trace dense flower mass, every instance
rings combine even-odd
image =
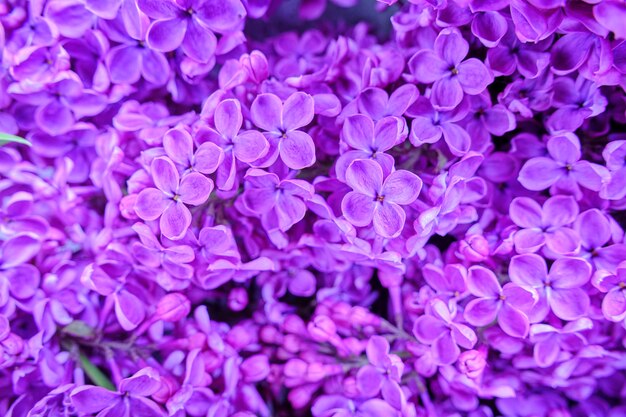
[[[615,0],[0,0],[0,416],[13,417],[352,417],[626,417],[626,45],[626,2]]]

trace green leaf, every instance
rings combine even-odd
[[[8,143],[16,143],[25,145],[30,147],[31,143],[27,140],[18,136],[13,135],[5,133],[0,133],[0,146],[2,146]]]
[[[72,336],[84,339],[90,339],[94,337],[95,333],[93,328],[83,321],[79,320],[75,320],[66,326],[62,328],[63,333]]]
[[[82,368],[91,381],[96,385],[110,390],[112,391],[116,391],[115,387],[111,381],[98,367],[93,364],[90,360],[84,353],[80,353],[80,363]]]

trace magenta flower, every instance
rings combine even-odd
[[[616,269],[615,274],[604,270],[596,272],[593,278],[593,285],[605,295],[602,302],[602,310],[604,317],[608,320],[615,322],[623,321],[626,317],[626,262],[622,262]]]
[[[547,200],[542,207],[536,201],[526,197],[515,198],[511,203],[509,210],[511,220],[522,229],[516,232],[514,236],[515,247],[518,253],[536,252],[545,246],[548,250],[561,255],[576,253],[580,246],[580,238],[573,229],[566,227],[575,221],[579,211],[578,205],[572,196],[556,196]]]
[[[591,274],[591,265],[583,259],[575,258],[560,258],[555,261],[548,272],[546,262],[541,256],[534,254],[524,254],[513,257],[509,266],[509,275],[513,283],[534,288],[539,295],[539,299],[529,313],[530,322],[536,323],[545,319],[550,310],[558,317],[564,320],[575,320],[586,314],[590,305],[589,295],[581,288],[589,281]]]
[[[113,417],[125,415],[136,415],[142,417],[165,417],[165,413],[158,405],[147,397],[156,393],[161,386],[161,380],[158,372],[152,368],[143,368],[131,377],[123,379],[119,385],[119,392],[114,392],[102,387],[85,385],[75,388],[70,395],[72,404],[78,412],[90,414],[98,413],[99,417]]]
[[[346,182],[353,190],[346,195],[342,201],[341,206],[342,211],[347,220],[355,226],[364,227],[373,223],[375,232],[384,237],[390,238],[398,236],[404,226],[406,214],[400,205],[408,205],[416,200],[421,190],[422,180],[414,174],[405,170],[394,171],[383,182],[383,170],[377,162],[370,160],[355,160],[348,168],[346,172]]]
[[[461,353],[459,346],[468,349],[472,349],[477,341],[476,335],[471,328],[463,324],[453,321],[454,317],[450,312],[445,302],[435,298],[430,304],[429,314],[420,316],[415,322],[413,330],[413,334],[420,342],[431,346],[431,350],[434,360],[441,365],[448,365],[454,363]]]
[[[345,180],[346,171],[349,165],[354,161],[358,159],[371,159],[376,161],[382,167],[384,175],[388,175],[392,172],[394,164],[394,158],[385,152],[398,144],[399,138],[399,133],[398,119],[394,117],[387,117],[382,119],[375,124],[372,119],[364,115],[359,114],[348,117],[344,123],[342,131],[342,140],[353,149],[344,153],[337,159],[335,167],[338,179]]]
[[[269,143],[260,132],[253,130],[242,131],[243,118],[239,101],[232,99],[221,101],[215,110],[214,119],[215,129],[209,128],[198,133],[199,138],[208,140],[216,144],[223,150],[224,158],[217,169],[216,185],[223,190],[231,190],[237,185],[237,166],[238,162],[249,164],[265,156],[269,149]]]
[[[471,300],[464,309],[464,318],[471,324],[477,326],[485,326],[497,319],[498,324],[506,334],[514,337],[523,338],[527,336],[529,331],[529,321],[525,312],[531,309],[537,300],[534,290],[511,283],[501,286],[494,273],[490,270],[481,266],[473,266],[469,268],[467,284],[470,293],[479,298]]]
[[[469,45],[457,29],[447,28],[441,31],[434,42],[434,50],[423,49],[419,51],[410,59],[408,66],[417,81],[423,83],[433,83],[431,97],[433,105],[443,110],[451,110],[461,103],[464,94],[472,95],[481,94],[492,81],[492,77],[486,66],[476,58],[470,58],[464,61],[469,51]]]
[[[565,132],[572,132],[579,128],[583,124],[586,119],[596,116],[604,111],[607,104],[607,100],[602,93],[596,84],[580,76],[576,80],[566,77],[557,78],[553,85],[554,93],[553,100],[553,104],[556,110],[548,119],[546,123],[549,130],[554,133]]]
[[[167,156],[185,173],[196,172],[203,174],[210,174],[216,171],[224,157],[224,153],[222,149],[213,143],[204,143],[197,147],[195,153],[192,136],[186,130],[177,127],[167,131],[163,138],[163,147]]]
[[[537,191],[545,189],[550,187],[552,194],[562,193],[574,195],[578,200],[581,196],[580,186],[595,191],[600,191],[602,185],[608,181],[610,176],[608,170],[602,166],[581,159],[580,140],[573,134],[565,134],[560,136],[551,137],[548,141],[547,148],[549,156],[532,158],[526,162],[520,171],[518,179],[525,188]]]
[[[293,179],[280,180],[276,174],[268,173],[259,169],[251,169],[246,173],[245,180],[249,186],[242,195],[243,201],[247,208],[261,217],[266,230],[277,228],[283,231],[290,229],[293,225],[302,220],[306,212],[305,201],[311,199],[314,193],[312,185],[305,181]]]
[[[247,13],[240,0],[138,0],[139,9],[151,18],[156,19],[150,26],[146,34],[148,45],[156,51],[165,52],[172,51],[181,46],[184,53],[192,59],[202,63],[208,62],[214,55],[218,43],[214,32],[225,33],[236,29]]]
[[[143,190],[138,194],[135,209],[138,216],[143,220],[150,221],[160,218],[159,225],[164,236],[174,240],[183,238],[191,224],[192,216],[186,204],[197,206],[205,202],[208,198],[213,188],[212,181],[200,173],[194,172],[186,174],[181,179],[173,162],[168,157],[159,157],[154,159],[151,165],[152,177],[157,188],[150,187]]]
[[[314,100],[309,94],[297,92],[288,97],[284,103],[275,94],[262,94],[256,97],[250,109],[252,120],[256,126],[266,131],[264,135],[268,139],[270,147],[267,154],[256,165],[263,166],[271,165],[280,154],[281,160],[291,169],[303,169],[315,163],[315,145],[310,135],[297,129],[306,126],[314,119]]]
[[[406,84],[394,90],[390,95],[382,88],[371,87],[362,91],[358,98],[357,105],[360,112],[367,115],[376,121],[389,116],[393,116],[401,118],[409,107],[419,96],[419,90],[412,84]]]
[[[451,111],[440,111],[435,109],[428,99],[421,97],[410,108],[407,113],[414,118],[411,125],[411,129],[409,140],[414,146],[418,147],[425,143],[436,143],[443,137],[451,153],[456,156],[461,156],[465,154],[469,151],[472,144],[472,139],[466,130],[457,123],[467,115],[468,109],[464,102]]]
[[[626,259],[626,245],[622,243],[616,243],[611,245],[605,246],[612,239],[612,226],[607,215],[601,212],[597,209],[590,209],[580,214],[574,224],[574,229],[581,238],[581,252],[579,256],[590,260],[597,269],[601,269],[609,271],[614,271],[622,260]]]
[[[390,347],[389,342],[384,338],[376,335],[371,337],[366,346],[366,354],[370,364],[363,366],[358,372],[356,378],[357,386],[362,394],[367,397],[374,397],[379,393],[384,384],[399,384],[404,370],[404,364],[400,358],[394,354],[390,354]],[[386,391],[391,388],[386,387],[382,390]]]
[[[548,367],[557,362],[562,352],[570,352],[575,354],[587,345],[587,340],[581,333],[593,327],[593,323],[587,316],[567,323],[560,329],[548,324],[534,324],[530,330],[530,335],[531,339],[534,343],[533,356],[537,364],[543,368]]]

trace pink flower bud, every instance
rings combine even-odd
[[[285,363],[283,372],[286,379],[284,384],[288,387],[293,387],[299,385],[304,382],[304,378],[308,367],[308,363],[301,359],[297,358],[294,358],[289,360]]]
[[[294,334],[304,334],[306,331],[306,327],[304,321],[299,317],[292,314],[285,317],[283,324],[283,331]]]
[[[336,328],[335,323],[327,316],[321,315],[315,317],[312,322],[307,325],[307,329],[311,338],[319,342],[324,342],[328,341],[336,336]]]
[[[471,350],[463,352],[459,357],[458,362],[458,368],[460,372],[464,374],[468,377],[474,379],[480,377],[486,365],[486,351],[482,349],[480,350]]]
[[[463,258],[471,262],[480,262],[484,260],[489,256],[490,250],[488,242],[483,235],[474,234],[469,236],[464,240],[460,242],[459,247],[459,251]]]
[[[259,84],[269,77],[269,67],[267,59],[263,53],[257,50],[253,50],[250,54],[243,54],[240,58],[239,62],[243,67],[248,75],[250,81],[254,82],[255,84]]]
[[[238,312],[244,310],[248,304],[248,293],[244,288],[240,287],[236,287],[231,290],[228,296],[228,307],[233,311]]]
[[[168,322],[175,322],[181,320],[189,314],[191,307],[190,302],[187,297],[180,293],[171,293],[164,296],[159,302],[156,309],[155,318],[161,320]]]
[[[258,354],[245,359],[242,363],[240,367],[241,371],[243,377],[246,382],[257,382],[265,379],[269,375],[270,369],[268,357],[262,354]]]

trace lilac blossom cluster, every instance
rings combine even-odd
[[[626,93],[626,3],[619,0],[411,0],[405,1],[303,0],[297,5],[279,0],[0,0],[0,132],[5,143],[0,149],[0,415],[8,417],[248,417],[293,416],[334,417],[626,417]],[[364,21],[347,24],[357,13]]]

